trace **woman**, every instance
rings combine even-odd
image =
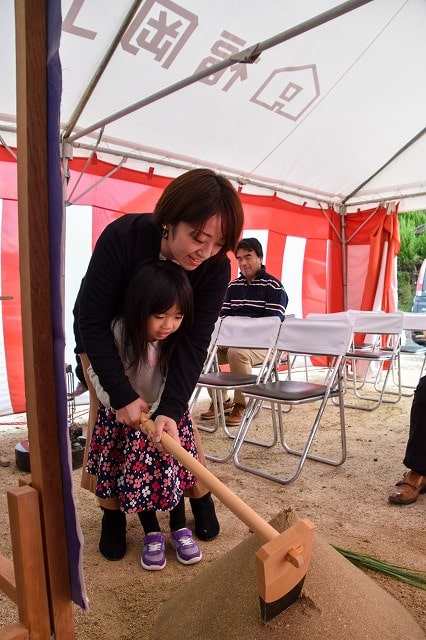
[[[76,322],[76,350],[85,366],[91,363],[99,378],[101,385],[108,393],[118,421],[135,429],[139,428],[141,412],[148,412],[148,403],[136,393],[125,374],[111,331],[111,321],[121,314],[128,284],[143,262],[164,258],[178,263],[185,269],[193,290],[194,316],[191,332],[178,342],[173,352],[159,405],[153,415],[156,427],[155,440],[159,443],[163,430],[173,430],[173,425],[182,419],[203,366],[214,325],[219,313],[230,278],[230,262],[225,253],[234,249],[242,232],[244,217],[241,203],[235,190],[227,179],[208,169],[194,169],[178,177],[168,185],[157,203],[153,214],[128,214],[108,225],[98,239],[77,299],[74,311]],[[109,559],[122,558],[126,550],[126,523],[117,501],[100,499],[103,512],[100,551]],[[196,535],[203,540],[211,539],[220,532],[211,495],[200,483],[196,483],[190,495]],[[203,462],[202,449],[198,433],[195,429],[198,453]],[[94,418],[92,410],[89,422],[93,426]]]

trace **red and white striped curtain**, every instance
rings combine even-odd
[[[240,193],[245,213],[244,236],[256,236],[264,248],[264,263],[268,271],[282,280],[289,296],[288,312],[304,318],[310,312],[340,311],[343,307],[342,244],[335,231],[340,228],[340,219],[334,211],[328,210],[326,216],[320,209],[289,203],[276,196],[256,196]],[[72,164],[69,194],[77,182],[80,193],[88,193],[66,209],[64,284],[64,321],[66,340],[65,362],[74,366],[75,362],[72,326],[72,307],[94,245],[99,235],[108,223],[127,212],[150,212],[170,179],[153,174],[120,169],[114,176],[99,183],[99,175],[105,175],[111,167],[99,161],[92,165],[92,172],[79,176],[84,161],[76,159]],[[18,225],[16,186],[16,164],[0,153],[0,186],[1,284],[0,321],[0,416],[25,411],[25,393],[23,367],[19,272]],[[361,228],[347,247],[348,273],[348,307],[357,308],[370,303],[372,292],[376,307],[378,294],[383,309],[389,311],[395,309],[395,271],[392,266],[395,262],[397,217],[390,218],[381,210],[367,224],[368,212],[346,216],[350,229]],[[237,262],[231,255],[233,278],[238,275]],[[378,273],[377,278],[372,276],[374,268]],[[43,292],[38,293],[43,305]]]

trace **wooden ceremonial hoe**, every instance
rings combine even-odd
[[[256,553],[256,559],[261,615],[263,622],[268,622],[295,602],[300,596],[312,553],[312,548],[316,527],[309,519],[300,520],[282,533],[278,532],[243,501],[169,435],[163,431],[161,443],[165,450],[172,455],[187,469],[203,483],[209,490],[265,543]],[[150,419],[143,423],[149,431],[155,432],[155,423]]]

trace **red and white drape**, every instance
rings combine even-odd
[[[342,271],[342,242],[336,231],[340,230],[340,217],[332,210],[322,211],[318,208],[291,204],[275,196],[252,196],[241,192],[245,215],[244,235],[258,237],[264,249],[264,262],[268,271],[282,280],[289,296],[288,312],[303,317],[312,312],[337,311],[344,308],[344,279]],[[89,191],[110,168],[102,162],[92,163],[91,172],[79,178],[83,160],[73,160],[68,192],[79,180],[78,191],[85,194],[75,205],[67,207],[65,216],[64,321],[66,340],[65,362],[75,365],[72,319],[73,302],[96,240],[103,229],[109,222],[128,212],[147,212],[152,210],[162,191],[171,179],[152,174],[120,169],[114,176],[103,181]],[[0,415],[25,411],[19,271],[18,222],[16,187],[16,164],[0,153],[0,229],[1,251],[0,273],[1,281],[0,295],[6,299],[0,300]],[[395,257],[399,248],[397,214],[387,215],[384,209],[371,216],[371,211],[346,216],[346,237],[351,239],[346,247],[347,271],[347,308],[381,308],[388,311],[396,309],[396,288]],[[239,274],[235,258],[231,256],[233,278]],[[40,304],[43,305],[43,292],[39,292]]]

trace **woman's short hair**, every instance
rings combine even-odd
[[[234,250],[241,235],[244,222],[244,215],[242,205],[237,192],[228,179],[209,169],[201,168],[191,170],[174,179],[165,189],[154,209],[154,221],[160,228],[166,224],[175,225],[182,221],[189,224],[197,230],[201,230],[209,218],[217,214],[222,216],[222,232],[225,243],[218,255]]]

